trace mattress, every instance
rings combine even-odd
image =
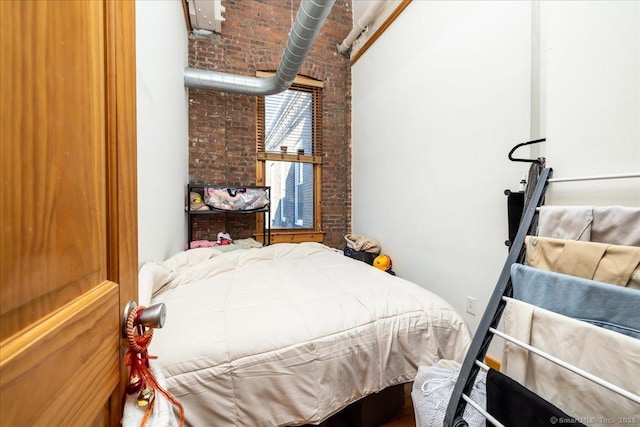
[[[145,263],[140,274],[140,295],[154,295],[148,303],[166,303],[167,312],[166,325],[155,331],[148,353],[158,357],[150,362],[164,374],[168,391],[184,406],[188,426],[289,426],[319,423],[358,399],[393,385],[412,381],[419,366],[433,364],[440,359],[462,361],[472,338],[461,316],[445,301],[422,287],[345,256],[339,251],[317,243],[281,244],[224,253],[211,248],[189,250],[161,263]]]

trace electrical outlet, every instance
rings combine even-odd
[[[476,298],[470,297],[472,296],[467,296],[466,301],[466,312],[473,315],[476,315]]]

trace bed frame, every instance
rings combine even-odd
[[[386,388],[379,392],[367,396],[353,403],[320,424],[315,426],[309,424],[302,427],[377,427],[389,420],[395,414],[402,408],[405,402],[405,384],[400,384]]]

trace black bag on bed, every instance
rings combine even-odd
[[[370,265],[373,265],[373,262],[377,255],[373,253],[361,251],[357,251],[353,249],[348,246],[345,246],[344,251],[344,255],[360,261],[362,261]]]

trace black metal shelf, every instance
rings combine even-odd
[[[271,240],[271,230],[268,226],[270,223],[270,199],[270,187],[262,186],[237,186],[209,184],[187,184],[186,191],[186,200],[185,209],[187,214],[188,234],[187,248],[189,248],[193,238],[193,217],[201,215],[229,215],[263,214],[263,219],[262,223],[263,229],[263,245],[269,245]],[[209,206],[209,210],[190,210],[190,193],[195,191],[204,197],[204,189],[209,187],[218,188],[228,188],[237,190],[248,189],[257,189],[266,191],[267,196],[269,203],[265,208],[242,210],[233,210],[219,209]]]

